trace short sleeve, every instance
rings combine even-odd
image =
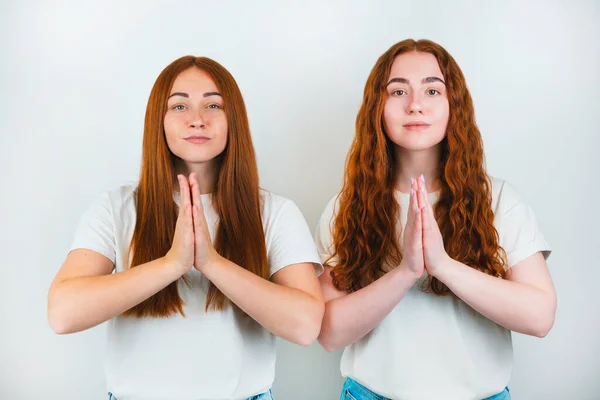
[[[500,245],[506,251],[508,264],[507,269],[522,261],[537,252],[541,252],[546,260],[551,255],[551,249],[540,230],[537,223],[536,218],[531,207],[524,202],[515,190],[509,184],[505,182],[501,190],[497,216],[496,214],[498,232],[500,239]]]
[[[311,233],[304,217],[299,209],[293,201],[286,199],[277,212],[270,225],[267,235],[267,253],[271,276],[283,268],[292,264],[305,263],[312,263],[318,276],[323,272],[323,268],[319,260]]]
[[[332,229],[334,220],[335,208],[337,201],[337,195],[331,199],[325,208],[318,223],[315,235],[315,241],[320,259],[323,264],[329,259],[328,265],[336,264],[334,260],[329,260],[335,251],[333,244]]]
[[[82,249],[87,249],[95,251],[103,255],[115,263],[116,257],[116,246],[113,216],[109,194],[104,192],[88,209],[80,218],[73,241],[69,250]]]

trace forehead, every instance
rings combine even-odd
[[[443,79],[443,75],[438,64],[437,60],[433,54],[422,52],[411,51],[400,55],[396,57],[392,65],[388,79],[401,77],[408,79],[412,83],[416,83],[427,77],[438,77]]]
[[[218,91],[215,83],[209,75],[204,71],[197,68],[189,68],[178,75],[175,80],[172,87],[171,92],[184,92],[190,94],[196,92],[214,92]]]

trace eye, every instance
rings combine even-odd
[[[220,104],[214,103],[207,106],[207,107],[211,109],[222,109],[222,106]]]
[[[182,111],[185,110],[186,107],[183,105],[179,104],[174,106],[171,108],[178,111]]]
[[[433,96],[441,94],[438,90],[434,89],[429,89],[427,92],[428,95]]]
[[[406,95],[406,91],[402,89],[397,89],[391,92],[393,93],[390,93],[394,96],[401,96]]]

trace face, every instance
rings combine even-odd
[[[387,97],[384,110],[384,122],[386,131],[390,140],[400,147],[413,151],[424,150],[434,147],[442,141],[446,134],[446,129],[449,117],[449,103],[444,79],[436,59],[432,54],[414,51],[398,55],[393,63],[387,83],[386,92]]]
[[[168,100],[166,113],[164,119],[164,129],[169,150],[186,163],[204,163],[212,160],[223,152],[227,143],[227,121],[222,98],[214,82],[207,73],[197,68],[190,68],[179,74],[175,80]]]

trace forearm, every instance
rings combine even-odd
[[[216,261],[204,267],[202,271],[209,280],[228,298],[242,310],[264,327],[275,335],[294,343],[305,346],[311,344],[317,336],[319,331],[323,314],[323,301],[303,291],[277,284],[262,278],[232,262],[220,256]]]
[[[351,344],[360,339],[377,326],[394,308],[401,300],[409,289],[414,285],[418,278],[402,265],[369,285],[355,292],[328,302],[325,306],[325,313],[320,334],[318,338],[320,344],[328,351],[333,351]]]
[[[541,337],[545,336],[553,325],[556,306],[555,295],[532,286],[518,282],[510,281],[490,276],[452,259],[448,258],[437,270],[435,276],[442,282],[457,296],[474,309],[484,316],[509,330],[525,334]]]
[[[119,315],[150,297],[181,276],[174,267],[167,265],[164,257],[118,273],[98,276],[77,277],[54,283],[49,292],[48,299],[48,317],[50,324],[54,331],[60,334],[73,333],[90,328]]]

